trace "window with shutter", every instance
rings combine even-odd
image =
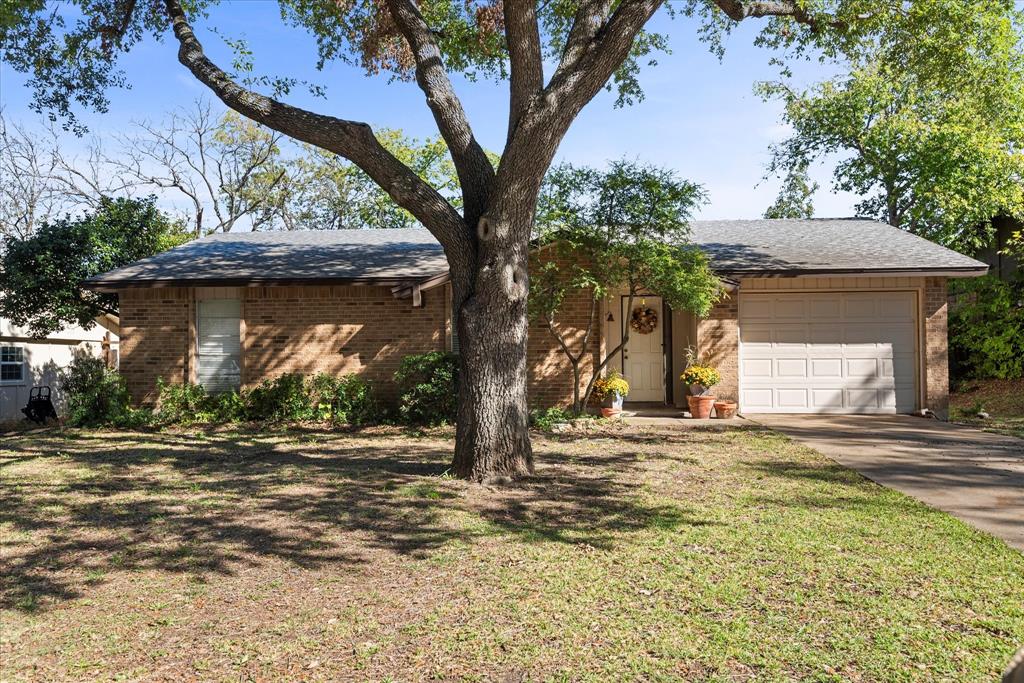
[[[218,393],[240,389],[240,320],[241,302],[237,300],[204,300],[197,303],[197,382],[209,392]]]

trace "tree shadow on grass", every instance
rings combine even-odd
[[[428,557],[451,542],[472,543],[487,536],[512,536],[523,542],[555,542],[610,549],[621,534],[650,529],[674,529],[706,523],[681,507],[643,503],[630,476],[643,465],[630,441],[613,442],[583,459],[558,447],[544,449],[537,475],[503,488],[489,488],[447,478],[451,444],[439,438],[412,439],[394,435],[316,433],[204,433],[106,434],[102,432],[72,432],[33,437],[3,446],[1,460],[19,462],[4,475],[0,516],[7,549],[0,585],[0,607],[36,608],[43,597],[50,603],[79,597],[88,583],[110,571],[160,571],[199,577],[226,575],[276,559],[307,569],[356,570],[387,556]]]

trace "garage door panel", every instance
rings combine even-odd
[[[807,301],[801,298],[778,297],[774,303],[774,318],[778,320],[792,319],[803,320],[807,317]]]
[[[739,305],[739,315],[747,320],[753,321],[758,319],[769,320],[774,320],[773,309],[773,299],[768,297],[760,297],[756,299],[747,299],[741,298]]]
[[[840,297],[836,296],[812,296],[808,303],[808,316],[812,319],[817,320],[840,319],[842,312],[842,302]]]
[[[754,378],[769,378],[773,376],[772,370],[774,364],[771,358],[749,358],[744,365],[744,376]]]
[[[781,408],[786,409],[805,409],[811,407],[808,400],[809,394],[809,389],[803,388],[781,388],[776,390],[776,405]]]
[[[843,377],[843,361],[842,357],[833,357],[829,358],[812,358],[810,364],[811,368],[810,377],[818,379],[834,379]]]
[[[843,388],[820,388],[820,389],[811,389],[812,403],[815,408],[822,409],[842,409],[844,404]]]
[[[776,361],[776,376],[780,378],[806,378],[808,374],[808,363],[806,358],[781,358]]]
[[[845,292],[802,294],[740,294],[741,379],[741,407],[748,412],[910,412],[916,405],[916,298],[912,292]]]

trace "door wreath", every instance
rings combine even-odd
[[[634,308],[632,312],[630,324],[632,329],[641,334],[650,334],[657,328],[658,316],[655,309],[641,305]]]

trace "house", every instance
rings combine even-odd
[[[69,364],[76,354],[87,354],[106,359],[108,367],[116,368],[118,363],[117,318],[104,315],[90,331],[73,325],[44,338],[33,337],[25,330],[12,324],[9,320],[0,317],[0,422],[24,419],[22,409],[27,405],[31,388],[40,385],[50,386],[55,407],[61,412],[63,405],[58,383],[58,372]]]
[[[684,405],[686,388],[677,380],[689,345],[717,365],[724,379],[715,392],[747,412],[911,412],[927,408],[944,415],[948,400],[946,319],[948,278],[984,275],[987,265],[888,225],[856,218],[801,220],[699,221],[692,223],[693,241],[705,250],[730,293],[704,318],[667,308],[656,295],[645,296],[633,304],[656,312],[657,321],[648,334],[632,333],[627,349],[614,363],[632,384],[628,401]],[[392,392],[391,376],[403,355],[454,347],[446,261],[440,246],[425,229],[233,233],[212,236],[90,279],[88,288],[119,293],[121,320],[121,370],[136,401],[152,402],[157,378],[198,382],[213,390],[243,387],[286,372],[358,372]],[[537,324],[529,333],[530,402],[539,405],[568,402],[572,390],[570,369],[547,330]],[[612,295],[601,302],[592,349],[614,348],[630,315],[624,296]],[[583,291],[565,306],[559,323],[570,336],[584,326],[591,311]]]

